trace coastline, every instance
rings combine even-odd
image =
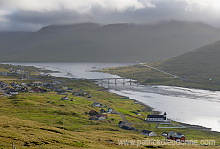
[[[193,129],[199,130],[208,131],[216,133],[220,133],[219,131],[215,131],[211,130],[213,128],[210,128],[198,125],[188,124],[190,123],[185,123],[177,121],[175,121],[171,119],[168,120],[172,120],[170,121],[177,123],[188,128]],[[134,101],[134,102],[138,102],[147,109],[151,108],[150,109],[154,112],[158,112],[156,113],[161,114],[161,112],[159,111],[153,111],[154,108],[153,108],[146,104],[135,99],[130,99]]]
[[[155,111],[152,109],[155,109],[146,104],[135,99],[128,99],[134,101],[131,103],[135,104],[133,103],[138,102],[138,105],[140,105],[144,107],[139,109],[141,111],[147,111],[151,112],[149,111],[157,112],[158,115],[159,113],[159,111]],[[207,129],[205,127],[195,126],[197,127],[192,127],[192,129],[197,130],[199,130],[196,132],[200,132],[206,129],[206,130],[207,132],[208,128]],[[56,79],[61,80],[59,79],[63,80],[62,79],[66,81],[64,82],[68,82],[69,78],[71,81],[71,78],[61,77],[57,77],[53,76],[55,77],[51,77],[55,79],[53,80],[58,80]],[[100,88],[96,91],[100,91],[109,92],[109,89],[101,87],[102,88]],[[128,97],[120,95],[118,95],[117,93],[117,99],[118,97],[119,96],[121,96],[118,98],[123,97],[125,99]],[[129,120],[131,120],[132,119],[128,119],[128,122],[131,123],[133,122]],[[141,128],[136,128],[139,130],[144,130]],[[128,115],[126,113],[122,113],[126,116]],[[190,125],[190,124],[185,124],[188,126],[187,129]],[[142,117],[142,123],[144,119],[143,118],[143,114]],[[152,130],[150,129],[148,127],[146,128],[145,129]],[[184,130],[184,134],[187,134],[185,133],[188,129],[189,132],[188,128],[185,132]],[[212,134],[215,132],[213,131],[208,130],[211,132],[213,132]],[[94,84],[96,85],[94,86],[98,86],[97,84],[93,83]],[[103,101],[105,101],[105,99],[100,100]],[[141,123],[140,119],[139,122],[137,121],[139,123]],[[79,82],[81,81],[79,80],[78,80]],[[130,106],[133,107],[133,105]],[[116,93],[111,93],[114,94]],[[109,103],[111,102],[106,102]],[[84,80],[86,80],[85,78]],[[89,82],[91,82],[90,80]],[[105,92],[104,94],[106,94]],[[127,100],[124,100],[126,101],[127,101]],[[107,103],[106,105],[108,105]],[[119,112],[121,112],[120,110]],[[176,122],[175,120],[174,122]],[[145,122],[144,124],[146,124]],[[134,127],[136,127],[135,125]],[[168,128],[167,130],[169,130]],[[153,129],[152,131],[154,131]],[[159,132],[158,134],[160,134]],[[123,98],[122,98],[121,99],[123,99]],[[137,105],[136,106],[137,108]],[[218,133],[219,135],[219,132]]]
[[[196,125],[188,123],[186,123],[175,121],[171,119],[171,121],[176,122],[180,123],[178,124],[183,124],[181,125],[188,127],[186,128],[190,128],[198,130],[203,130],[208,131],[217,132],[219,131],[214,131],[210,130],[213,128],[203,127],[205,126]],[[146,111],[152,111],[154,115],[155,114],[161,114],[160,110],[156,111],[154,111],[154,108],[150,106],[149,105],[135,99],[130,99],[133,100],[135,102],[139,102],[140,104],[140,105],[144,106],[144,108],[140,110],[143,111],[141,110]],[[34,67],[37,69],[46,73],[61,73],[61,71],[56,71],[45,68],[41,69],[41,68]],[[103,90],[101,91],[109,92],[109,89],[104,87],[103,86]],[[62,77],[66,79],[70,79],[72,78],[64,77],[66,76]],[[95,84],[99,86],[99,85],[93,82]],[[116,94],[119,96],[122,96],[118,94]],[[178,86],[173,86],[176,87],[180,87]],[[195,89],[197,88],[193,88],[191,89]],[[57,78],[56,76],[53,77]],[[141,84],[144,85],[146,84]],[[109,74],[111,74],[110,72]],[[85,80],[87,80],[86,78]]]
[[[177,123],[182,126],[185,126],[186,128],[198,130],[206,131],[220,134],[220,132],[218,131],[211,130],[212,128],[205,127],[200,125],[191,124],[178,121],[177,121],[170,119],[168,119],[172,122]],[[141,105],[145,107],[144,108],[139,110],[142,111],[150,111],[154,113],[155,114],[161,114],[161,112],[159,111],[154,111],[154,108],[142,102],[135,99],[131,99],[129,98],[131,100],[135,103],[136,102]],[[128,98],[127,96],[120,95],[116,93],[111,92],[108,88],[105,88],[103,91],[109,92],[115,94],[124,98]],[[148,123],[146,122],[142,121],[144,122],[142,123]]]

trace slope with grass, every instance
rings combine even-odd
[[[118,122],[123,119],[117,114],[108,114],[108,119],[101,121],[89,120],[89,115],[85,113],[92,109],[98,111],[102,108],[94,107],[92,106],[93,102],[89,98],[73,95],[67,92],[67,96],[74,101],[60,99],[65,95],[59,95],[53,91],[49,91],[46,93],[37,93],[27,92],[12,96],[0,96],[0,149],[11,148],[13,142],[17,148],[43,148],[47,149],[52,148],[92,148],[96,149],[109,148],[137,148],[137,145],[119,145],[117,140],[163,140],[164,138],[160,136],[154,137],[148,137],[140,134],[140,132],[124,130],[117,126]],[[50,80],[58,80],[63,83],[62,85],[76,90],[80,89],[90,94],[91,94],[93,100],[104,103],[106,105],[115,109],[125,115],[128,120],[133,123],[139,123],[150,113],[142,109],[145,107],[140,104],[135,104],[133,100],[127,99],[122,99],[121,96],[103,91],[103,88],[99,87],[91,82],[86,80],[79,80],[71,81],[66,78],[58,78],[50,77]],[[216,141],[216,145],[220,143],[220,134],[218,133],[206,132],[198,130],[185,129],[181,131],[187,135],[188,139],[196,139],[201,140],[207,137]],[[167,146],[143,145],[138,148],[160,148],[169,149],[184,148],[184,146]],[[161,131],[169,131],[166,129],[156,130],[154,128],[147,125],[137,125],[136,128],[155,130],[160,135]],[[218,146],[210,146],[206,147],[193,145],[188,148],[218,148]],[[34,80],[15,80],[15,82],[20,83],[28,81],[36,81]],[[2,70],[8,70],[6,68],[2,66]],[[141,115],[136,114],[139,109]],[[33,67],[31,68],[33,75],[34,73]],[[48,81],[48,77],[47,80],[40,80],[43,81]],[[5,82],[13,82],[11,80]]]
[[[219,60],[220,54],[220,41],[215,42],[215,43],[207,45],[195,50],[167,60],[156,63],[147,63],[150,65],[161,70],[166,71],[179,77],[177,78],[173,78],[168,75],[147,67],[142,64],[131,66],[115,68],[109,68],[101,71],[107,72],[125,77],[137,79],[140,78],[140,83],[149,84],[155,84],[172,85],[185,87],[189,87],[205,89],[216,90],[220,90],[220,58]]]

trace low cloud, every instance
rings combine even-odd
[[[104,24],[113,23],[119,23],[123,22],[134,23],[152,23],[163,20],[198,21],[217,26],[220,24],[220,20],[217,18],[220,13],[220,1],[216,0],[147,0],[79,0],[15,0],[0,0],[0,30],[36,30],[43,26],[54,24],[61,24],[85,22],[95,22]]]

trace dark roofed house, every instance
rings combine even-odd
[[[90,110],[89,113],[90,116],[98,115],[98,112],[94,110]]]
[[[102,110],[101,108],[100,113],[105,113],[106,112],[103,108]]]
[[[134,128],[129,126],[123,125],[120,127],[125,130],[134,130]]]
[[[94,115],[89,118],[91,120],[103,120],[107,119],[107,115],[105,114],[96,114],[98,115]]]
[[[167,121],[166,114],[165,112],[163,115],[148,115],[146,119],[145,118],[146,121],[157,122],[162,122]]]
[[[184,142],[186,138],[185,137],[183,134],[174,132],[169,132],[167,138],[173,140],[177,141]]]

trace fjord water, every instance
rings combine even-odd
[[[108,88],[110,92],[129,97],[129,98],[137,100],[150,106],[155,110],[163,112],[167,112],[167,118],[177,121],[191,124],[200,125],[206,127],[212,128],[213,131],[220,131],[220,115],[219,117],[220,109],[220,91],[212,91],[197,89],[184,88],[180,87],[166,86],[146,86],[128,82],[130,80],[126,80],[124,85],[121,80],[117,80],[117,85],[113,80],[108,83],[107,81],[98,82],[96,83],[104,87]],[[128,63],[19,63],[19,65],[23,65],[34,66],[39,68],[43,68],[56,71],[60,71],[60,73],[52,73],[51,75],[60,77],[77,78],[93,79],[110,78],[120,78],[119,76],[98,72],[91,72],[94,70],[110,67],[122,66],[131,65]],[[18,63],[13,63],[14,65],[18,65]]]

